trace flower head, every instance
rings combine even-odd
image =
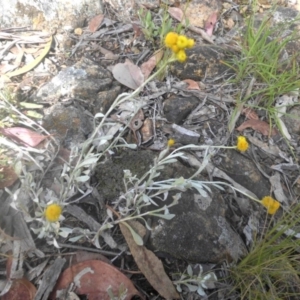
[[[185,62],[187,58],[187,56],[185,52],[185,49],[194,47],[195,41],[192,39],[188,38],[184,35],[179,35],[175,32],[169,32],[166,36],[164,40],[165,46],[171,49],[172,51],[175,55],[176,59],[180,62]]]
[[[175,44],[171,46],[171,50],[175,53],[178,53],[180,49],[179,48],[176,44]]]
[[[166,36],[164,41],[166,46],[166,47],[170,48],[174,45],[176,45],[178,37],[178,34],[175,32],[169,32]]]
[[[272,215],[276,213],[276,212],[279,208],[280,207],[280,203],[276,200],[274,199],[270,196],[265,196],[261,201],[262,205],[267,208],[268,213]]]
[[[240,151],[243,152],[247,150],[249,146],[249,144],[244,136],[238,136],[237,140],[237,144],[236,148]]]
[[[169,139],[167,143],[168,147],[172,147],[175,143],[175,140],[171,138],[172,139]]]
[[[187,48],[188,44],[188,39],[187,37],[183,35],[179,35],[177,39],[177,43],[176,43],[179,49],[183,49]]]
[[[192,48],[193,47],[195,43],[194,39],[188,39],[187,48]]]
[[[60,205],[56,204],[51,204],[47,206],[44,212],[44,215],[47,221],[52,222],[57,222],[62,212],[62,207]]]
[[[180,50],[176,53],[176,57],[179,62],[183,62],[185,61],[187,57],[185,52],[184,50]]]

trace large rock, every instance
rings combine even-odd
[[[43,103],[52,104],[57,102],[64,97],[68,99],[78,99],[79,101],[86,100],[89,102],[93,101],[96,97],[98,92],[109,90],[112,83],[112,76],[110,72],[101,66],[89,59],[82,57],[81,60],[72,66],[66,68],[61,71],[48,82],[39,89],[33,97],[33,100],[39,103]]]
[[[75,146],[77,146],[85,141],[93,129],[92,122],[90,119],[89,115],[85,113],[83,108],[79,106],[78,107],[70,106],[65,106],[61,104],[56,104],[45,110],[46,114],[43,120],[43,127],[48,131],[53,134],[63,147],[70,149]]]
[[[193,262],[204,262],[217,263],[226,260],[236,260],[246,254],[246,249],[240,237],[231,227],[225,217],[226,208],[226,204],[218,191],[214,189],[212,195],[205,197],[200,196],[196,190],[190,190],[183,192],[179,204],[170,208],[170,213],[174,213],[175,217],[168,221],[157,218],[153,220],[151,237],[149,246],[156,250],[168,253],[175,257],[187,260]],[[114,201],[119,195],[125,191],[123,180],[123,170],[128,169],[139,178],[149,169],[155,156],[154,152],[146,151],[123,151],[110,161],[98,167],[96,174],[98,184],[98,191],[106,201]],[[196,171],[178,162],[167,166],[161,171],[161,175],[159,179],[178,178],[182,176],[187,179]],[[173,200],[172,196],[179,191],[173,191],[165,201],[157,201],[157,204],[162,206],[169,203]],[[157,206],[149,207],[147,205],[146,210],[157,209]],[[205,180],[204,178],[198,177],[199,180]]]
[[[54,0],[49,1],[47,0],[0,0],[1,13],[0,22],[0,27],[4,28],[7,27],[21,27],[28,26],[37,29],[43,29],[49,31],[59,29],[68,30],[83,26],[86,20],[101,12],[101,5],[102,1],[82,0],[64,0],[66,1]]]
[[[219,263],[225,260],[230,261],[236,261],[247,253],[245,246],[239,235],[232,229],[225,217],[226,205],[219,191],[213,190],[213,194],[207,197],[201,197],[194,189],[183,193],[178,205],[171,208],[170,212],[177,215],[169,221],[158,219],[155,220],[152,226],[152,231],[150,241],[151,245],[157,250],[169,253],[175,257],[197,263]]]

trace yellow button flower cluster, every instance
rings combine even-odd
[[[179,62],[183,62],[185,61],[187,57],[185,51],[185,49],[193,47],[195,43],[194,39],[187,38],[187,37],[183,35],[179,35],[175,32],[170,32],[166,35],[165,40],[165,46],[171,49],[175,54],[176,58]]]
[[[274,199],[270,196],[265,196],[261,201],[262,205],[267,208],[268,213],[272,215],[276,213],[280,206],[280,203],[276,200]]]

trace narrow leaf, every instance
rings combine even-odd
[[[42,52],[35,60],[21,68],[17,70],[6,74],[9,78],[25,73],[36,67],[44,58],[48,53],[50,50],[52,42],[52,36],[51,36],[43,51]]]
[[[125,223],[120,223],[120,228],[123,235],[124,236],[132,254],[139,268],[152,286],[161,296],[168,300],[180,298],[172,282],[167,275],[164,270],[162,262],[155,256],[153,252],[147,249],[143,246],[137,245],[132,236],[129,229],[123,224]],[[144,236],[138,229],[142,227],[145,232],[145,229],[140,223],[135,221],[130,221],[132,222],[128,222],[133,229],[136,230],[139,235]]]

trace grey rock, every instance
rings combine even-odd
[[[62,97],[72,98],[91,101],[100,91],[108,90],[112,83],[112,77],[110,72],[93,61],[84,57],[74,65],[66,68],[61,71],[47,83],[41,87],[33,97],[36,102],[52,104],[56,102]]]
[[[55,29],[62,28],[66,30],[72,29],[83,26],[84,21],[101,12],[101,5],[102,1],[82,0],[65,1],[55,0],[50,1],[44,0],[14,0],[8,1],[4,0],[0,0],[1,13],[0,22],[0,27],[4,28],[7,27],[15,27],[34,26],[34,29],[44,29],[49,30],[50,28]]]
[[[171,208],[170,212],[177,215],[169,221],[156,219],[152,227],[150,242],[151,246],[160,251],[168,253],[177,258],[199,263],[219,263],[225,260],[230,261],[236,261],[242,256],[246,255],[246,249],[240,237],[231,227],[225,217],[226,206],[223,199],[218,191],[214,190],[212,195],[204,198],[192,190],[183,193],[178,205]]]
[[[119,94],[120,94],[121,88],[120,86],[113,83],[113,85],[110,90],[104,91],[102,91],[98,93],[96,98],[95,99],[93,107],[93,113],[95,114],[99,112],[104,113],[106,113]]]
[[[46,114],[43,120],[43,127],[51,133],[54,133],[56,138],[59,140],[61,145],[67,148],[70,148],[83,142],[87,139],[88,134],[92,131],[92,123],[89,117],[80,106],[76,107],[70,106],[67,107],[61,104],[55,104],[48,109]]]
[[[183,123],[184,119],[196,108],[199,103],[199,99],[196,97],[192,96],[188,97],[184,97],[176,95],[172,95],[172,96],[165,100],[163,110],[166,117],[168,121],[176,124],[180,124]]]
[[[259,197],[260,199],[266,196],[270,195],[270,185],[269,181],[265,178],[257,168],[253,161],[244,155],[236,151],[228,150],[225,155],[226,155],[222,161],[219,167],[229,176],[235,181],[249,190]]]

